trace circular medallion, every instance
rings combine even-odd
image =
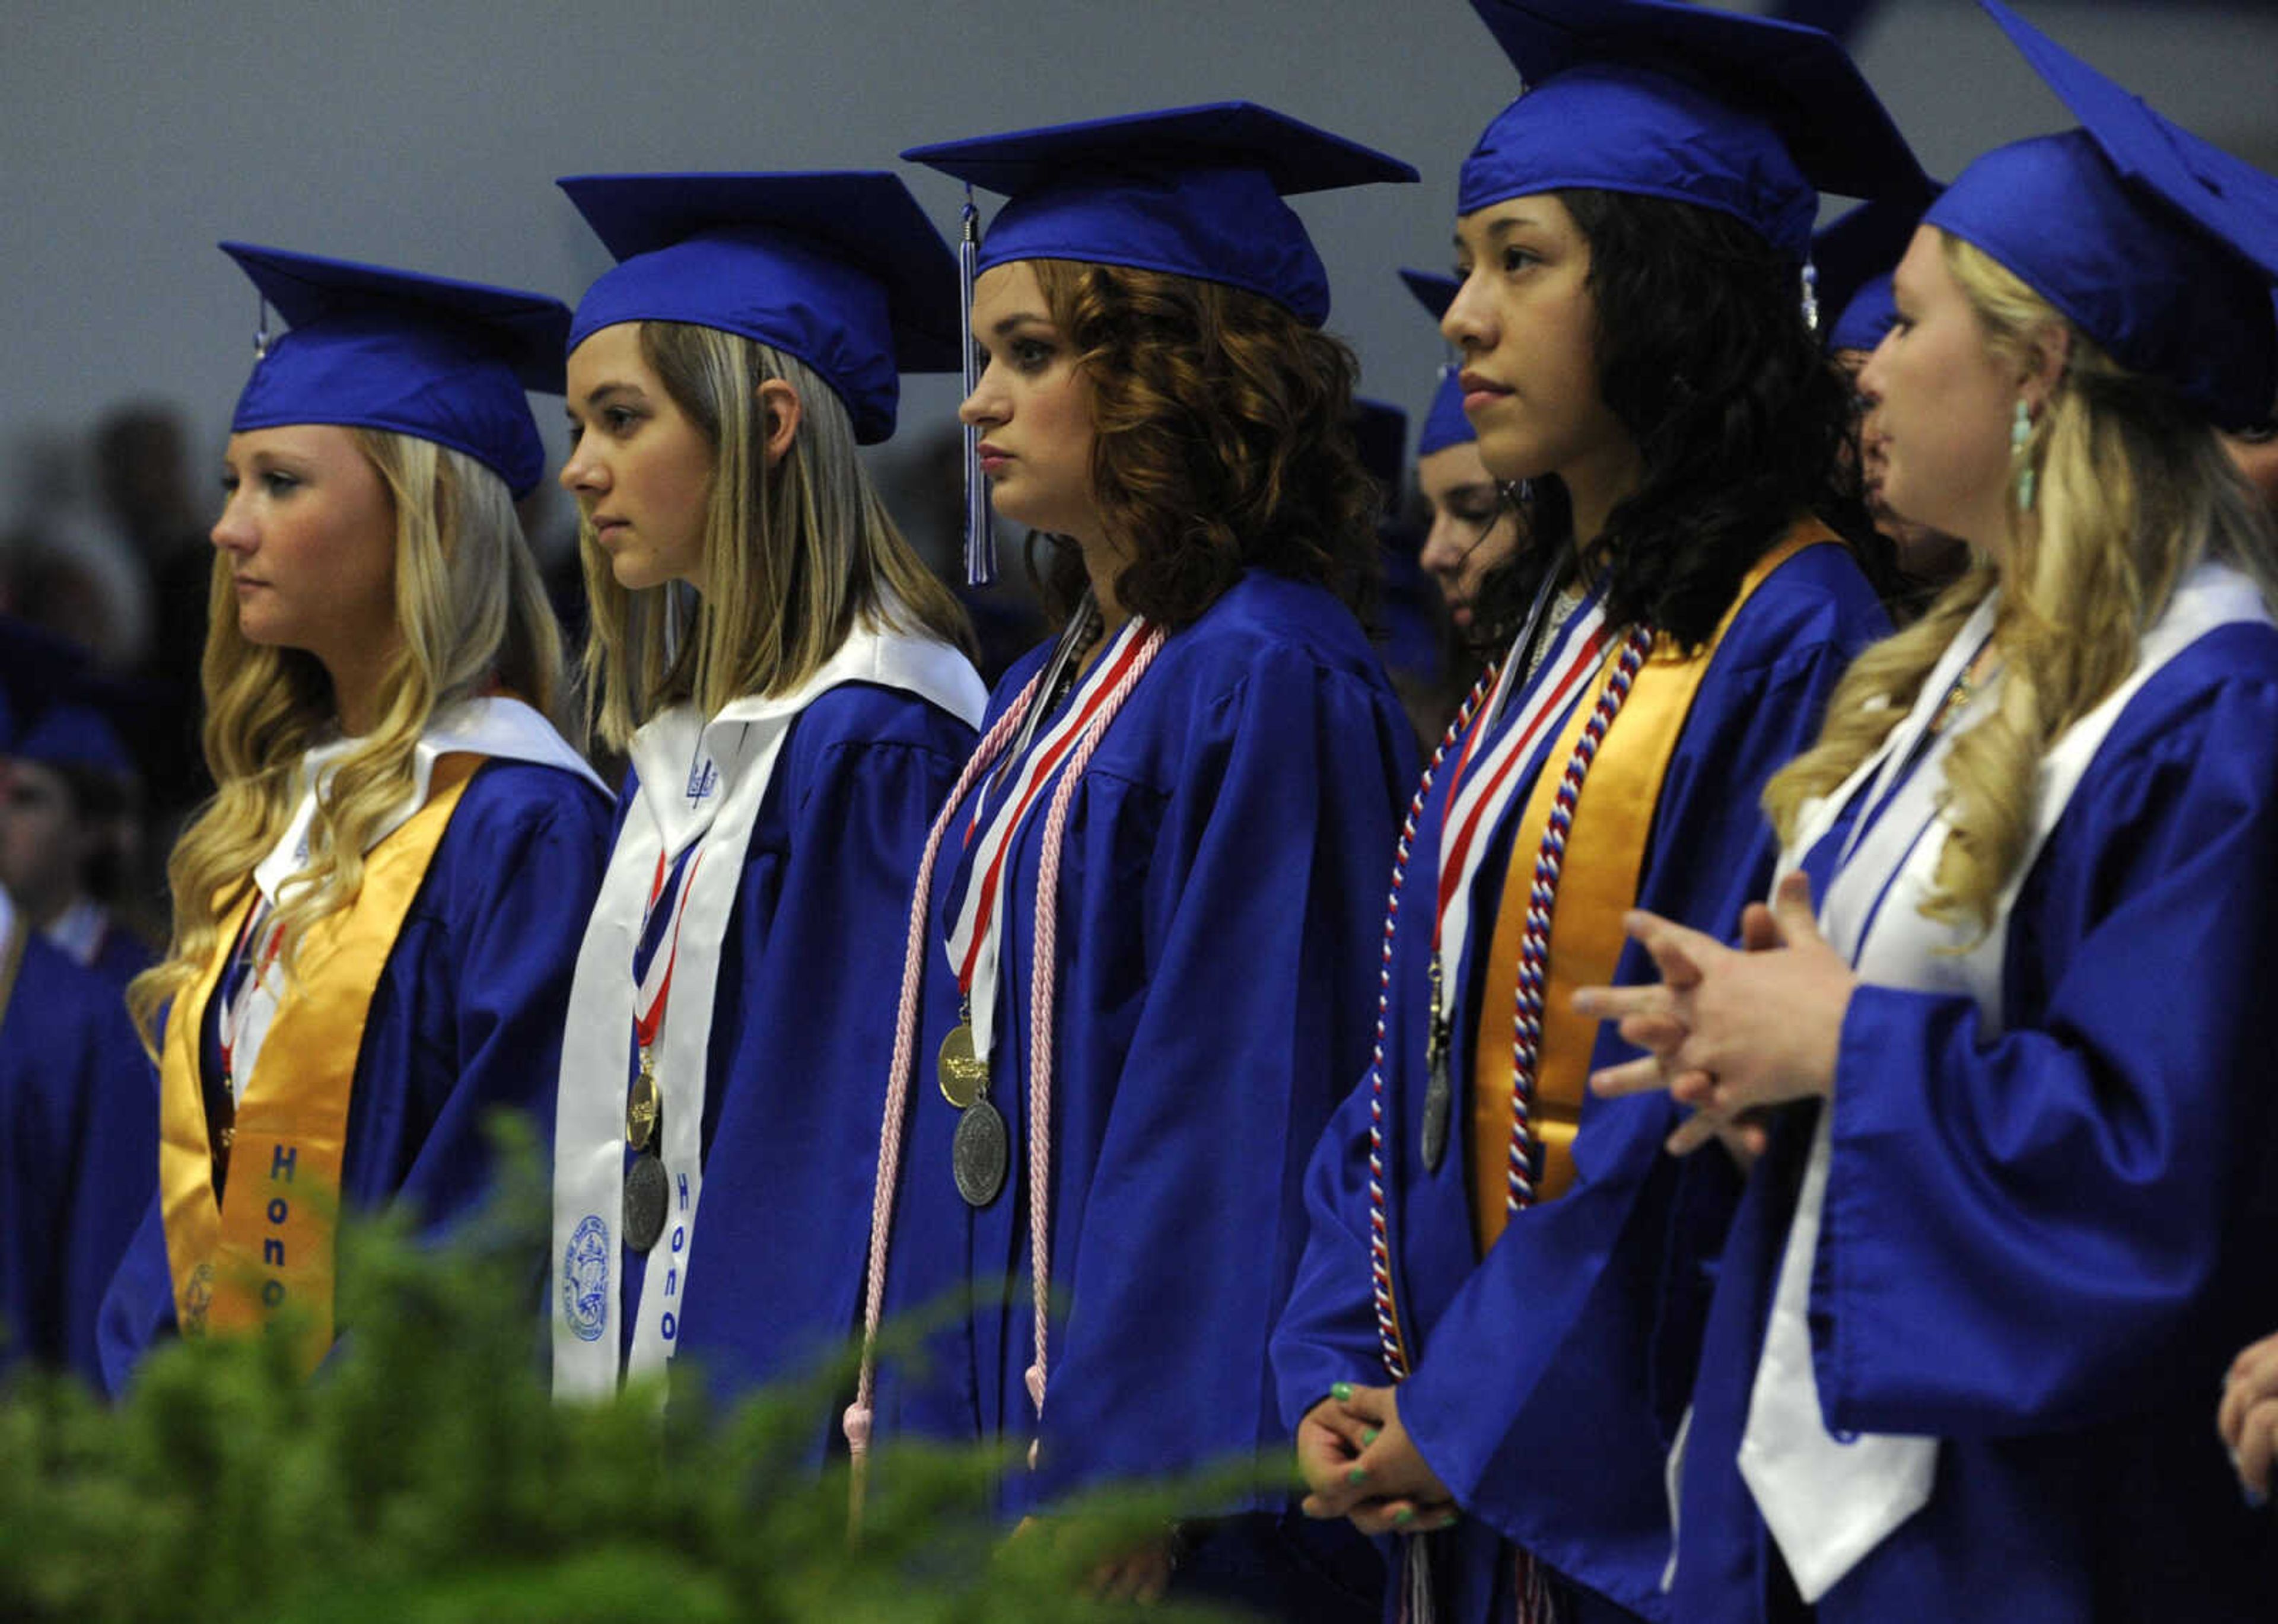
[[[624,1184],[623,1237],[627,1247],[645,1254],[654,1247],[665,1227],[669,1181],[660,1155],[646,1154],[638,1156],[626,1173]]]
[[[644,1069],[635,1079],[628,1094],[625,1135],[628,1146],[636,1152],[646,1151],[653,1140],[661,1115],[661,1091],[654,1074]]]
[[[988,1079],[988,1065],[975,1056],[973,1032],[969,1024],[961,1022],[946,1034],[938,1051],[937,1064],[938,1086],[944,1100],[962,1112],[975,1104]]]
[[[983,1097],[961,1113],[952,1140],[952,1167],[954,1180],[960,1196],[973,1208],[990,1206],[1002,1189],[1009,1166],[1009,1140],[1005,1120],[991,1102]]]

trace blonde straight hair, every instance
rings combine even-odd
[[[388,486],[395,521],[394,612],[400,639],[385,676],[383,708],[375,726],[340,763],[310,828],[307,885],[296,887],[277,917],[283,934],[279,962],[288,977],[310,926],[353,904],[360,890],[369,835],[413,791],[415,745],[436,713],[499,687],[526,701],[577,740],[583,729],[564,679],[561,637],[504,481],[474,459],[420,438],[357,427],[355,443]],[[322,665],[305,651],[252,644],[240,632],[228,562],[216,555],[202,673],[205,705],[203,751],[218,789],[185,830],[168,862],[174,923],[166,957],[129,985],[128,1008],[154,1053],[158,1012],[203,973],[216,950],[220,919],[242,896],[254,868],[282,834],[299,797],[298,766],[337,727],[331,685]]]
[[[2141,637],[2165,613],[2182,576],[2205,559],[2228,561],[2256,580],[2267,602],[2278,604],[2278,534],[2210,425],[2159,384],[2126,371],[2076,329],[2070,330],[2068,362],[2022,454],[2034,470],[2038,499],[2030,512],[2020,507],[2012,479],[2002,560],[1978,558],[1914,626],[1864,652],[1836,689],[1819,741],[1769,782],[1763,801],[1784,842],[1793,842],[1805,802],[1832,792],[1873,752],[1913,705],[1928,675],[1969,614],[1999,586],[1995,636],[2004,662],[1999,707],[1957,738],[1946,765],[1951,824],[1923,916],[1985,934],[2030,838],[2038,768],[2052,743],[2115,690],[2136,666]],[[1960,238],[1941,238],[1945,264],[1968,299],[1991,355],[2027,371],[2049,331],[2067,319],[2000,263]]]
[[[813,370],[794,357],[743,336],[698,324],[651,321],[641,324],[640,351],[670,396],[702,432],[714,452],[700,560],[706,586],[689,628],[674,628],[674,587],[628,591],[618,584],[588,522],[581,526],[581,553],[592,625],[583,660],[601,739],[621,751],[642,721],[675,704],[692,703],[707,718],[738,698],[794,692],[831,657],[859,621],[929,636],[971,652],[971,636],[964,610],[905,540],[863,469],[845,405]],[[801,419],[788,452],[770,469],[764,452],[768,429],[758,391],[769,379],[788,383],[801,401]]]

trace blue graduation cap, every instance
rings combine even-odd
[[[1474,7],[1520,73],[1526,89],[1488,127],[1463,166],[1457,212],[1466,214],[1510,198],[1560,189],[1593,188],[1666,198],[1720,210],[1739,219],[1800,263],[1808,255],[1819,191],[1863,198],[1926,195],[1927,178],[1890,116],[1838,42],[1818,28],[1671,0],[1472,0]]]
[[[1419,432],[1417,454],[1419,460],[1456,445],[1475,442],[1477,434],[1464,409],[1458,368],[1446,363],[1440,370],[1437,385]],[[1399,275],[1414,297],[1435,322],[1443,318],[1461,286],[1455,278],[1403,267]]]
[[[900,156],[1008,197],[984,238],[976,269],[1026,259],[1055,258],[1176,273],[1240,287],[1273,300],[1314,327],[1326,321],[1330,303],[1326,271],[1301,221],[1284,196],[1379,182],[1417,180],[1418,172],[1401,161],[1249,102],[1232,102],[1089,121],[909,149]]]
[[[1838,313],[1824,332],[1826,349],[1873,351],[1895,319],[1891,276],[1919,225],[1923,208],[1920,200],[1872,200],[1851,210],[1814,235],[1812,254],[1821,308]]]
[[[2015,273],[2132,372],[2163,380],[2221,428],[2267,422],[2278,395],[2278,333],[2273,331],[2270,287],[2278,278],[2278,180],[2184,130],[2068,52],[1996,0],[1980,3],[2080,121],[2080,129],[2004,146],[1974,162],[1924,216],[1924,222],[1971,243]]]
[[[567,177],[557,182],[620,263],[594,282],[579,304],[567,340],[573,348],[603,326],[646,320],[687,323],[737,333],[791,355],[815,370],[847,407],[858,443],[880,443],[894,432],[900,372],[956,370],[962,365],[955,262],[945,242],[899,179],[883,171]]]
[[[76,767],[121,780],[140,776],[135,765],[114,727],[100,709],[87,703],[69,701],[50,705],[27,727],[10,754],[57,767]]]
[[[562,393],[562,342],[570,316],[566,305],[545,295],[226,240],[221,244],[292,330],[265,345],[236,406],[233,432],[309,423],[374,428],[421,438],[466,454],[499,474],[517,498],[534,488],[545,469],[544,446],[524,393]]]

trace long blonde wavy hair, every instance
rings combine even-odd
[[[374,728],[339,763],[310,831],[309,884],[294,887],[276,917],[283,935],[279,964],[288,978],[310,927],[356,900],[369,833],[413,791],[415,745],[436,713],[499,687],[530,703],[577,740],[582,730],[564,679],[562,638],[504,481],[468,455],[411,436],[360,428],[349,431],[390,492],[395,530],[394,603],[400,639],[383,680],[384,707]],[[305,751],[328,739],[337,726],[330,679],[315,656],[297,649],[255,645],[241,634],[227,560],[216,554],[203,666],[204,755],[218,789],[186,828],[167,865],[174,920],[167,957],[129,985],[128,1008],[155,1053],[157,1016],[172,998],[197,981],[215,954],[221,919],[242,898],[254,868],[283,833],[301,794],[297,769]]]
[[[2126,371],[2014,275],[1970,243],[1943,235],[1943,262],[1968,300],[1992,357],[2030,370],[2052,330],[2068,329],[2068,357],[2023,454],[2035,472],[2036,506],[2024,511],[2012,478],[2000,559],[1978,558],[1915,625],[1863,652],[1835,690],[1819,740],[1768,783],[1762,801],[1785,842],[1794,839],[1804,803],[1838,788],[1907,713],[1932,667],[1974,610],[1999,586],[1994,638],[2004,663],[1998,708],[1957,737],[1946,763],[1949,827],[1923,916],[1983,935],[1993,926],[1998,901],[2022,860],[2031,829],[2037,770],[2052,743],[2124,682],[2137,662],[2141,636],[2165,613],[2182,578],[2202,560],[2226,560],[2257,580],[2266,601],[2278,605],[2278,533],[2209,425],[2159,384]]]
[[[675,586],[630,591],[618,583],[588,522],[581,524],[581,554],[592,618],[583,663],[602,741],[622,751],[638,725],[662,708],[692,702],[707,718],[738,698],[793,692],[832,656],[859,621],[929,635],[970,652],[973,642],[964,610],[905,540],[861,465],[846,408],[820,377],[799,359],[749,338],[700,324],[651,321],[641,324],[640,352],[669,395],[704,435],[714,454],[700,559],[705,590],[685,629],[674,627]],[[768,427],[758,391],[769,379],[788,383],[800,400],[801,418],[788,451],[770,468],[765,452]]]

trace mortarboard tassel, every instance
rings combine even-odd
[[[1817,273],[1816,266],[1808,256],[1801,271],[1801,307],[1808,331],[1816,333],[1820,327],[1820,312],[1816,289]]]
[[[256,362],[265,359],[272,340],[269,327],[270,307],[265,294],[256,294],[257,309],[256,331],[254,336],[254,345]]]
[[[963,427],[963,465],[966,503],[965,550],[966,577],[968,587],[990,586],[997,579],[998,567],[989,495],[979,464],[980,428],[968,423]],[[965,395],[969,398],[979,382],[977,349],[971,326],[979,244],[978,212],[968,184],[962,210],[959,250],[960,329],[963,344],[963,382]]]

